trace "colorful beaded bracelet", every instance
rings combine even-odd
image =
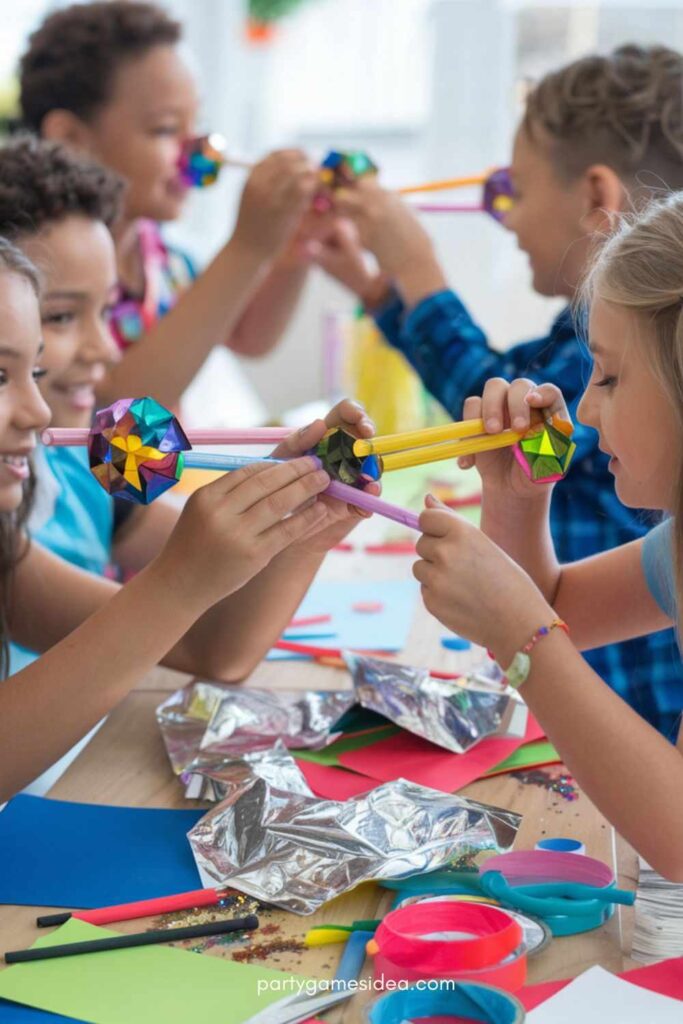
[[[569,636],[569,628],[563,620],[555,617],[549,625],[540,627],[529,640],[514,656],[512,661],[505,674],[508,683],[512,688],[517,689],[525,682],[529,674],[531,666],[530,653],[536,645],[554,629],[559,627]]]

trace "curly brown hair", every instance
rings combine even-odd
[[[33,136],[25,135],[12,140],[0,149],[0,235],[15,241],[19,237],[39,231],[44,225],[58,221],[72,214],[77,214],[112,225],[120,213],[124,183],[120,177],[97,163],[78,157],[59,144],[39,140]]]
[[[12,581],[15,567],[28,550],[28,542],[23,531],[31,509],[34,489],[34,478],[32,472],[30,478],[24,486],[23,498],[20,507],[12,512],[0,512],[0,678],[5,678],[9,670],[9,652],[10,632],[9,625]],[[19,248],[7,239],[0,237],[0,274],[14,274],[26,280],[38,299],[40,289],[38,272],[35,267]]]
[[[544,77],[529,94],[523,124],[530,138],[547,143],[555,167],[564,180],[573,180],[592,164],[602,163],[611,167],[629,184],[639,183],[661,190],[683,190],[683,55],[664,46],[622,45],[606,56],[595,55],[584,57]]]
[[[125,62],[140,57],[156,45],[175,45],[183,35],[181,25],[156,4],[121,0],[99,0],[91,3],[75,4],[50,14],[30,37],[29,45],[20,62],[20,103],[24,125],[39,134],[45,115],[55,109],[65,109],[88,121],[108,102],[116,73]]]

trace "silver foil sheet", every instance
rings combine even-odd
[[[295,760],[280,739],[273,747],[234,757],[228,756],[211,759],[202,754],[192,762],[180,776],[186,787],[185,796],[189,799],[197,799],[215,802],[221,801],[232,796],[252,774],[260,777],[276,788],[308,796],[313,795]]]
[[[446,749],[458,753],[467,751],[484,738],[507,732],[517,703],[515,697],[492,681],[488,684],[474,672],[462,680],[442,680],[431,677],[428,670],[367,657],[346,652],[345,659],[352,676],[357,700],[364,707],[379,713],[397,725]]]
[[[199,756],[211,761],[224,756],[235,757],[251,751],[270,748],[280,738],[287,747],[317,749],[322,748],[335,739],[334,725],[356,701],[353,691],[314,691],[260,690],[207,682],[193,682],[167,699],[157,710],[157,718],[174,771],[179,774]]]
[[[187,835],[204,885],[221,886],[229,884],[258,899],[300,914],[310,914],[329,900],[367,880],[401,878],[438,869],[458,857],[487,850],[507,851],[512,846],[521,818],[518,814],[399,780],[379,786],[371,792],[341,803],[295,794],[271,787],[265,780],[252,774],[223,802],[208,812]]]

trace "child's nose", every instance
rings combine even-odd
[[[584,425],[593,427],[597,427],[598,423],[597,411],[594,404],[590,398],[589,389],[586,389],[577,407],[576,413],[576,417],[579,422]]]
[[[43,398],[35,381],[31,380],[27,387],[18,393],[13,411],[13,419],[16,426],[20,429],[26,431],[40,431],[49,425],[51,418],[51,410]]]

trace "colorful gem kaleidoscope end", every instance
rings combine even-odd
[[[381,464],[376,455],[359,456],[354,453],[355,438],[341,430],[333,430],[322,439],[317,446],[314,453],[321,461],[324,468],[333,479],[354,486],[363,488],[369,482],[379,480],[381,475]]]
[[[141,504],[149,504],[165,491],[174,486],[181,476],[184,464],[183,452],[192,448],[176,417],[152,398],[122,399],[97,412],[88,440],[89,463],[94,476],[108,494]]]
[[[564,420],[556,416],[535,433],[528,435],[518,442],[514,449],[515,455],[522,469],[533,482],[547,483],[559,480],[565,476],[576,448],[571,439],[572,426]]]
[[[505,216],[510,210],[513,204],[513,188],[509,168],[500,168],[489,175],[484,184],[483,195],[483,208],[498,222],[504,221]]]
[[[329,193],[338,188],[351,185],[359,178],[368,175],[374,175],[378,173],[378,167],[364,151],[349,151],[345,152],[332,150],[328,153],[322,162],[320,168],[320,180],[323,191],[316,198],[314,202],[315,208],[321,210],[329,209],[330,205]]]
[[[179,160],[179,170],[185,184],[191,187],[202,188],[212,184],[216,181],[221,169],[225,162],[226,143],[222,136],[217,133],[189,139],[184,145]]]

